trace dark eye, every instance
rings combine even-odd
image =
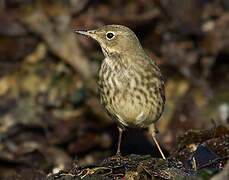
[[[108,32],[106,35],[106,36],[108,39],[112,39],[114,36],[115,35],[111,32]]]

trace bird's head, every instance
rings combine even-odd
[[[95,30],[75,30],[75,33],[82,34],[90,37],[96,40],[100,45],[102,49],[105,56],[108,56],[113,53],[123,54],[128,53],[141,51],[142,49],[138,39],[132,30],[124,26],[120,25],[109,25],[101,27]]]

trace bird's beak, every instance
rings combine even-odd
[[[93,30],[87,30],[89,31],[85,30],[75,30],[74,32],[78,34],[80,34],[88,36],[92,38],[95,38],[96,34],[94,33],[97,31]]]

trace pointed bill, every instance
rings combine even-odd
[[[78,34],[80,34],[88,36],[94,38],[95,34],[96,31],[94,30],[87,30],[89,31],[85,30],[75,30],[74,32]]]

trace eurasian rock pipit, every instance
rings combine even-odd
[[[139,127],[144,128],[148,127],[152,124],[155,124],[160,117],[163,111],[165,102],[164,82],[159,68],[151,58],[146,54],[134,32],[125,26],[117,25],[108,25],[95,30],[86,30],[88,31],[77,30],[74,32],[81,34],[86,35],[96,40],[100,45],[105,57],[100,68],[98,76],[98,83],[101,102],[109,115],[118,122],[119,136],[117,155],[120,155],[120,146],[122,133],[125,127]],[[155,132],[153,131],[152,135],[153,139],[159,150],[163,158],[166,159],[155,137]]]

